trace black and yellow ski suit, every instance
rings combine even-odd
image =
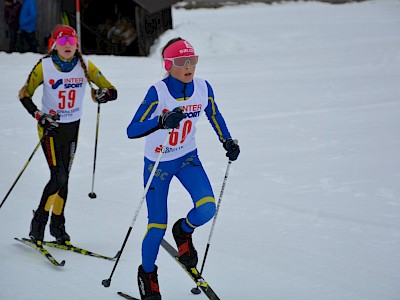
[[[69,240],[69,236],[65,231],[65,220],[64,211],[68,195],[68,182],[70,172],[77,146],[80,118],[69,122],[68,110],[62,108],[80,109],[82,107],[73,108],[74,104],[65,105],[65,101],[69,101],[68,96],[63,99],[64,103],[50,104],[57,108],[56,111],[60,116],[59,127],[54,131],[45,132],[42,126],[38,124],[39,137],[42,141],[41,145],[47,161],[50,171],[50,179],[45,187],[38,207],[31,222],[30,237],[36,240],[43,240],[45,227],[51,210],[50,233],[57,239]],[[42,106],[49,106],[49,98],[46,94],[46,87],[48,76],[44,73],[49,69],[52,76],[58,73],[62,79],[55,78],[50,80],[50,91],[53,93],[52,89],[62,89],[59,93],[65,92],[69,95],[71,84],[67,85],[66,82],[72,82],[65,79],[66,77],[65,72],[71,72],[73,68],[76,72],[77,68],[82,68],[77,74],[83,74],[82,78],[73,78],[75,82],[79,82],[83,84],[89,83],[91,87],[91,81],[100,88],[107,88],[110,92],[110,100],[117,99],[117,92],[114,86],[107,80],[96,66],[90,61],[85,62],[80,54],[75,54],[74,58],[69,62],[61,61],[56,52],[39,61],[30,74],[27,82],[25,86],[24,93],[20,95],[20,99],[24,107],[34,116],[38,109],[32,100],[33,95],[36,89],[44,83],[43,90]],[[81,107],[84,94],[84,90],[72,92],[73,97],[81,97],[82,99],[74,99]],[[49,68],[49,60],[50,56],[57,71],[51,70],[52,66]]]

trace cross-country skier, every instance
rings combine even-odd
[[[117,89],[110,83],[93,63],[84,59],[78,48],[78,41],[76,32],[71,26],[59,25],[52,31],[49,53],[39,60],[30,73],[26,82],[19,92],[19,99],[28,112],[38,121],[38,130],[40,140],[45,135],[42,141],[42,146],[50,171],[50,180],[45,187],[38,207],[35,212],[31,224],[29,235],[32,240],[40,245],[43,240],[45,229],[51,210],[50,234],[55,237],[58,243],[63,244],[71,239],[66,231],[64,211],[68,193],[68,180],[74,156],[76,152],[79,128],[82,111],[86,84],[93,82],[100,88],[96,90],[92,89],[92,95],[95,102],[104,103],[117,98]],[[40,110],[35,104],[32,99],[35,91],[43,83],[43,93]]]
[[[168,132],[172,130],[168,142],[146,196],[148,215],[148,222],[147,231],[142,244],[142,263],[138,269],[138,282],[141,299],[152,300],[161,300],[158,281],[156,261],[160,245],[167,227],[167,199],[170,183],[173,177],[177,178],[189,193],[193,202],[193,208],[173,225],[172,232],[178,248],[180,260],[187,268],[195,267],[198,261],[197,253],[192,242],[192,234],[196,228],[208,222],[215,215],[216,207],[212,187],[199,159],[195,142],[196,124],[204,111],[226,152],[226,156],[233,161],[237,159],[240,151],[239,147],[232,138],[214,99],[214,94],[210,84],[205,80],[194,77],[198,58],[191,44],[187,41],[180,38],[176,38],[169,41],[162,50],[162,56],[167,73],[167,77],[150,87],[144,100],[139,107],[127,129],[127,136],[132,139],[145,136],[144,181],[146,185],[159,152]]]

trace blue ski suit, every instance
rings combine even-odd
[[[145,272],[153,272],[161,242],[167,227],[168,212],[167,207],[167,199],[170,183],[174,176],[178,179],[191,196],[193,207],[187,214],[182,226],[185,231],[190,233],[197,227],[206,223],[214,216],[216,209],[214,194],[207,175],[200,161],[196,148],[180,156],[169,160],[161,160],[156,171],[147,194],[146,199],[148,214],[148,222],[147,231],[142,244],[142,265]],[[157,107],[162,102],[159,97],[156,85],[152,85],[126,130],[128,138],[133,139],[142,137],[151,140],[157,131],[163,131],[167,134],[167,129],[161,129],[158,122]],[[206,115],[221,142],[231,138],[225,122],[214,100],[214,94],[212,88],[208,82],[204,80],[206,88],[203,94],[208,98],[202,100],[207,104],[200,108]],[[195,92],[195,79],[189,83],[183,83],[170,75],[161,81],[167,86],[167,99],[171,96],[172,101],[177,100],[185,108],[185,101],[189,101],[192,95],[200,95]],[[151,173],[155,161],[155,157],[146,157],[145,150],[144,165],[144,184],[146,185]],[[168,143],[166,148],[174,150]],[[182,127],[182,120],[179,127]]]

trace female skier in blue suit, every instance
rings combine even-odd
[[[142,264],[138,270],[138,282],[141,299],[150,300],[161,300],[157,276],[157,267],[155,263],[161,242],[167,227],[167,199],[170,182],[175,175],[189,193],[193,202],[193,207],[187,214],[185,218],[180,219],[173,225],[172,232],[178,248],[180,261],[188,268],[195,267],[198,261],[197,253],[192,242],[192,234],[194,229],[206,223],[214,216],[216,209],[214,196],[211,185],[198,157],[195,139],[196,123],[204,111],[227,153],[226,156],[233,161],[237,159],[240,151],[239,146],[232,139],[225,122],[215,102],[212,88],[206,80],[194,77],[198,57],[190,43],[180,38],[176,38],[169,41],[163,49],[162,54],[164,61],[164,66],[168,73],[167,77],[150,87],[144,100],[139,107],[127,129],[127,137],[133,139],[145,136],[144,181],[146,185],[164,140],[171,130],[169,139],[146,197],[148,213],[148,222],[147,231],[142,244]]]

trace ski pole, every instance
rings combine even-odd
[[[119,252],[119,255],[115,263],[109,278],[102,281],[102,285],[105,287],[109,287],[111,283],[111,279],[118,263],[123,251],[128,239],[132,229],[140,211],[142,205],[145,199],[151,183],[157,169],[158,165],[165,150],[165,147],[169,139],[170,134],[172,130],[170,130],[164,141],[164,142],[156,160],[149,178],[144,190],[143,194],[137,208],[134,216],[132,220],[131,225],[128,230],[121,248]]]
[[[23,168],[12,185],[11,187],[2,201],[0,205],[0,210],[1,208],[11,192],[27,167],[31,160],[41,144],[47,134],[47,132],[45,132],[45,133],[39,141],[32,153],[25,164]]]
[[[204,269],[205,263],[208,253],[212,237],[216,222],[221,202],[229,172],[230,167],[232,162],[233,161],[229,160],[228,163],[225,173],[220,193],[219,198],[216,209],[216,212],[214,216],[213,221],[210,232],[206,248],[201,268],[199,275],[200,278],[202,274]],[[194,294],[198,294],[201,292],[198,286],[194,287],[196,288],[192,288],[191,292]]]
[[[95,172],[96,164],[97,152],[98,136],[99,130],[100,112],[100,103],[98,103],[97,112],[96,130],[95,139],[94,158],[93,165],[92,184],[92,188],[90,194],[89,192],[88,196],[93,199],[97,197],[96,193],[94,193],[94,188]]]

